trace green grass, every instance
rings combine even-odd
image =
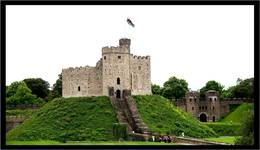
[[[163,97],[156,95],[147,95],[145,96],[134,96],[138,109],[139,112],[143,120],[152,132],[164,134],[170,134],[177,135],[181,133],[182,132],[184,132],[185,136],[195,137],[199,138],[208,137],[216,137],[217,135],[213,130],[200,122],[189,114],[180,109],[173,105],[172,104],[169,100]]]
[[[37,112],[39,110],[37,109],[15,109],[11,110],[6,110],[6,115],[7,117],[12,116],[27,118],[31,117],[32,115],[33,114]]]
[[[205,138],[204,140],[216,142],[228,143],[229,144],[234,144],[236,139],[238,136],[220,136],[222,137],[214,138]]]
[[[66,98],[61,98],[55,99],[45,105],[35,113],[33,113],[32,117],[28,119],[22,124],[13,129],[7,133],[7,141],[20,141],[43,140],[70,141],[105,141],[113,139],[112,131],[112,127],[113,123],[117,123],[118,121],[115,113],[108,97],[102,96],[98,97],[88,97]]]
[[[246,117],[246,115],[245,115],[248,110],[252,110],[254,109],[254,105],[251,103],[244,103],[239,106],[232,112],[228,115],[222,120],[221,121],[221,122],[232,123],[241,123],[243,119],[244,121],[244,117]]]
[[[220,122],[204,122],[206,123],[202,123],[213,129],[218,135],[223,136],[234,136],[242,134],[240,132],[241,128],[241,124],[237,123]]]
[[[169,143],[153,142],[146,142],[128,141],[119,141],[121,142],[113,141],[78,141],[80,142],[74,141],[69,141],[65,143],[57,142],[59,141],[53,141],[48,140],[44,141],[9,141],[8,140],[7,145],[177,145],[173,143]]]

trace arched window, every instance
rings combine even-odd
[[[104,56],[104,60],[106,60],[106,56]]]
[[[80,86],[78,86],[78,91],[80,91]]]
[[[194,107],[192,107],[192,110],[194,110]]]
[[[192,102],[192,98],[190,98],[190,102]]]
[[[120,78],[118,76],[117,80],[117,84],[120,85]]]

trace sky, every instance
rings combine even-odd
[[[153,84],[157,84],[161,86],[172,76],[187,80],[190,90],[197,90],[201,88],[210,80],[214,80],[225,86],[225,88],[235,85],[238,78],[244,79],[254,77],[254,7],[247,5],[174,5],[168,6],[160,5],[122,6],[69,5],[9,5],[6,9],[6,85],[10,85],[12,82],[22,80],[26,78],[41,78],[49,82],[51,86],[54,84],[63,68],[86,66],[95,66],[97,61],[101,58],[101,48],[107,46],[118,46],[120,38],[131,38],[131,54],[144,56],[149,55],[151,58],[151,80]],[[135,25],[134,28],[128,25],[126,21],[129,17]]]

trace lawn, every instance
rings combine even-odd
[[[217,138],[204,138],[204,140],[216,142],[220,142],[224,143],[233,144],[235,143],[235,139],[239,136],[221,136]]]
[[[69,141],[65,143],[58,142],[58,141],[45,140],[43,141],[7,141],[7,145],[177,145],[174,143],[168,143],[152,142],[128,141],[119,141],[121,142],[115,141]]]

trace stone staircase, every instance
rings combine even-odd
[[[141,118],[138,112],[134,99],[130,96],[125,96],[122,98],[117,98],[113,96],[110,96],[111,101],[112,105],[116,111],[117,117],[120,123],[124,123],[127,124],[128,130],[128,132],[132,133],[133,131],[136,133],[149,134],[149,132],[148,128],[144,123]]]

